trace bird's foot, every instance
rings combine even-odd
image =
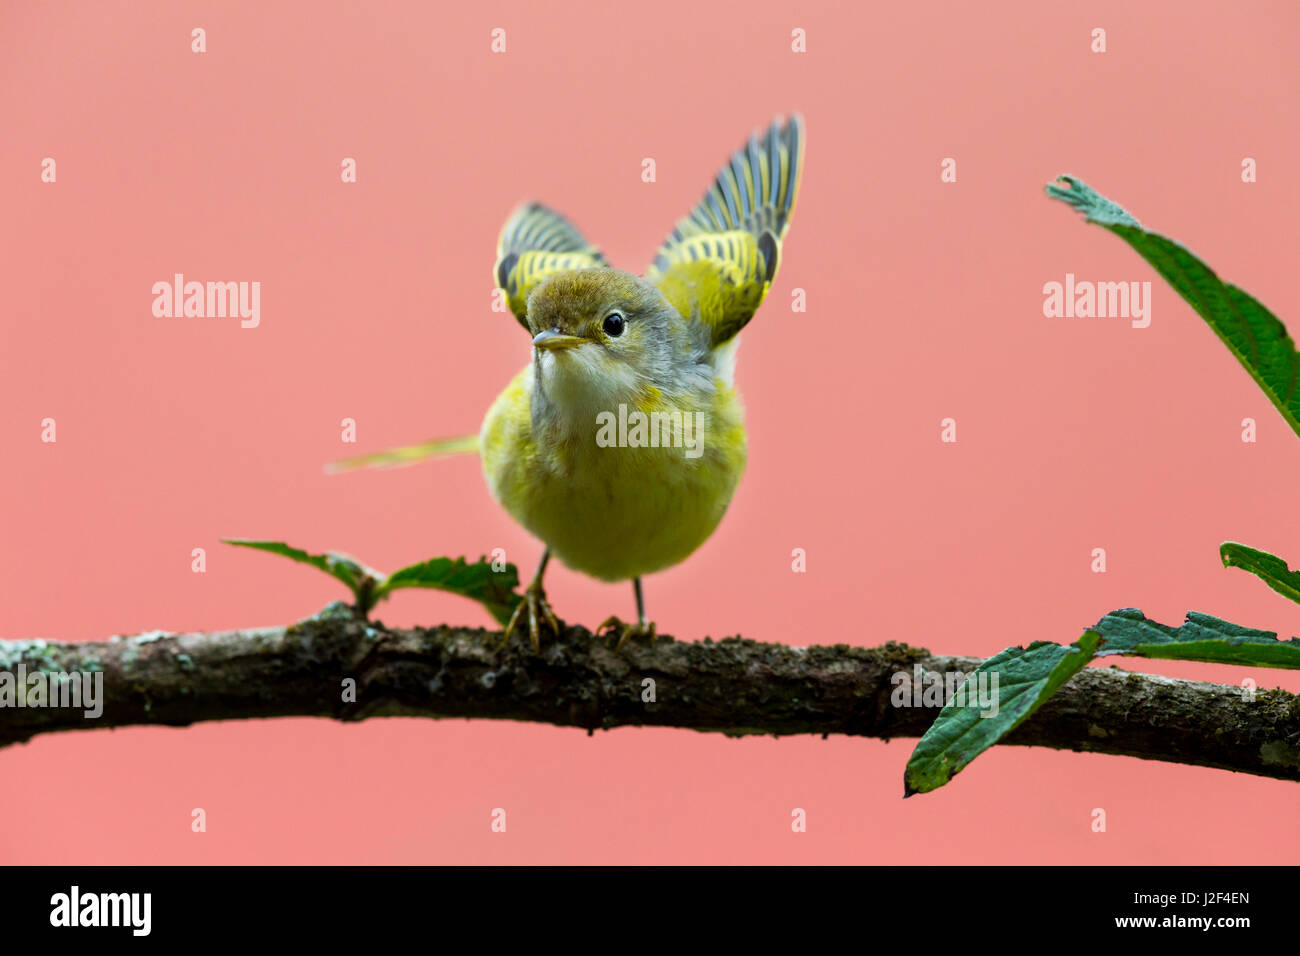
[[[517,627],[522,617],[526,614],[529,637],[535,651],[540,649],[540,632],[543,625],[547,626],[557,638],[563,633],[561,626],[546,596],[539,580],[534,580],[525,591],[504,630],[502,642],[503,646],[507,643]]]
[[[618,634],[618,640],[614,650],[619,650],[632,637],[642,638],[648,636],[653,643],[657,637],[657,629],[655,623],[642,620],[636,623],[625,623],[615,615],[610,615],[597,629],[598,634],[609,628],[611,633],[605,635],[607,639]]]

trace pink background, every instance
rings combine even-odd
[[[1170,624],[1190,608],[1293,635],[1300,611],[1243,572],[1221,568],[1216,546],[1230,537],[1300,560],[1300,526],[1293,518],[1300,442],[1200,319],[1124,244],[1041,195],[1053,175],[1071,171],[1196,252],[1297,326],[1300,308],[1295,282],[1298,9],[1291,3],[997,4],[564,3],[562,15],[532,4],[9,3],[0,10],[0,252],[5,300],[0,357],[0,636],[87,640],[151,629],[192,630],[293,622],[343,594],[315,571],[217,543],[220,536],[278,537],[311,550],[341,549],[385,570],[434,555],[505,551],[527,574],[540,548],[492,502],[472,456],[396,471],[326,477],[321,464],[347,453],[476,430],[489,403],[529,354],[522,330],[489,308],[495,233],[516,201],[535,196],[567,212],[621,266],[638,271],[735,145],[775,113],[802,110],[809,124],[806,175],[779,279],[740,347],[738,373],[750,420],[750,467],[721,529],[688,563],[646,581],[650,614],[680,640],[732,634],[795,644],[905,640],[937,651],[986,655],[1034,639],[1070,640],[1110,608],[1133,605]],[[0,752],[0,862],[350,862],[1294,862],[1300,845],[1296,784],[1124,758],[997,747],[939,793],[902,801],[902,772],[914,740],[733,739],[662,728],[596,734],[521,723],[285,720],[65,734]],[[1041,286],[1069,272],[1088,280],[1154,280],[1154,321],[1043,318]],[[153,318],[151,284],[179,271],[194,279],[262,282],[262,321]],[[548,582],[560,615],[589,624],[631,609],[630,587],[601,585],[556,567]],[[478,606],[448,595],[403,591],[379,611],[387,623],[488,623]],[[1137,661],[1134,670],[1300,690],[1296,673]],[[340,444],[341,418],[358,420],[359,445]],[[959,443],[940,444],[939,421],[957,419]],[[344,156],[358,159],[359,183],[339,182]],[[1090,573],[1091,548],[1107,548],[1109,572]],[[957,159],[958,183],[939,183],[939,161]],[[507,808],[508,833],[490,833],[491,808]],[[1258,160],[1259,183],[1240,182],[1242,157]],[[39,182],[42,157],[57,159],[58,183]],[[1094,26],[1107,28],[1109,52],[1089,52]],[[190,53],[192,27],[207,29],[208,53]],[[1239,440],[1244,416],[1258,419],[1258,444]],[[808,811],[808,833],[791,834],[791,808]],[[507,29],[508,53],[488,52],[495,26]],[[193,547],[207,548],[207,574],[190,573]],[[57,419],[58,444],[39,442],[45,416]],[[207,810],[208,833],[190,832],[191,808]],[[807,54],[790,52],[791,28],[807,30]],[[790,572],[793,547],[808,550],[807,574]],[[793,287],[807,290],[808,313],[789,311]],[[1108,833],[1090,831],[1092,808],[1107,809]],[[658,182],[640,182],[645,156],[657,159]]]

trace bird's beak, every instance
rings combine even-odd
[[[550,351],[557,351],[575,348],[585,343],[587,339],[577,336],[563,334],[557,329],[552,328],[537,334],[532,341],[533,346],[539,349]]]

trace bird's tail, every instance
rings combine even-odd
[[[329,463],[324,468],[330,474],[360,469],[375,468],[396,468],[411,465],[428,458],[443,457],[455,454],[478,451],[478,435],[471,435],[448,439],[435,439],[414,445],[395,448]]]

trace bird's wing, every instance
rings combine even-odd
[[[775,275],[781,255],[781,244],[792,215],[802,170],[805,136],[803,120],[797,114],[784,123],[779,116],[761,138],[754,134],[719,172],[711,188],[665,240],[646,274],[678,311],[688,317],[695,313],[710,327],[714,347],[732,339],[757,311]]]
[[[586,241],[574,226],[561,215],[538,203],[522,204],[513,212],[503,227],[499,239],[494,275],[498,288],[505,290],[508,306],[519,322],[527,328],[526,307],[529,292],[551,274],[606,265],[605,260],[598,249]]]

